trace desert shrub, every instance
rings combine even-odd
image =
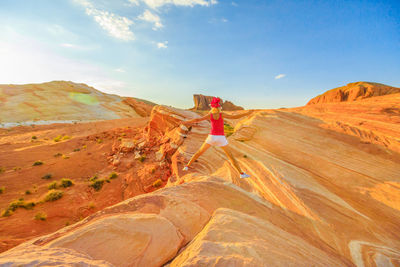
[[[154,174],[156,170],[155,168],[152,168],[151,173]]]
[[[98,179],[98,177],[99,176],[96,175],[92,176],[90,179],[89,177],[89,181],[93,182],[94,181]]]
[[[5,187],[3,186],[1,187],[0,188],[0,194],[4,193],[5,191]]]
[[[37,136],[32,136],[31,139],[33,140],[37,139]]]
[[[247,155],[243,155],[244,159],[245,158],[249,157]]]
[[[70,224],[70,222],[68,220],[65,224],[65,226],[69,226]]]
[[[142,162],[146,159],[146,156],[144,155],[140,155],[142,156],[138,157],[138,159],[141,163]]]
[[[2,217],[7,217],[11,216],[13,212],[11,210],[7,209],[6,209],[2,211],[1,216]]]
[[[55,155],[54,153],[54,157],[60,157],[64,154],[60,153],[56,153]]]
[[[157,179],[152,185],[154,187],[160,187],[162,184],[162,180],[161,179]]]
[[[16,171],[21,170],[21,167],[14,167],[13,170]]]
[[[233,134],[234,130],[234,128],[230,125],[228,123],[224,122],[224,130],[226,137],[228,137]]]
[[[72,186],[74,184],[72,180],[66,178],[62,178],[61,181],[61,186],[65,188]]]
[[[116,172],[112,172],[109,176],[110,179],[114,179],[118,177],[118,174]]]
[[[95,204],[92,202],[91,201],[88,205],[89,210],[90,209],[94,209],[95,208]]]
[[[61,141],[62,137],[61,135],[58,136],[53,139],[54,142],[58,142]]]
[[[34,216],[35,221],[36,220],[40,220],[45,221],[47,219],[47,215],[44,213],[40,212],[38,213]]]
[[[30,190],[26,190],[25,193],[26,195],[30,195],[31,193],[31,191]]]
[[[37,166],[45,164],[41,161],[39,159],[37,162],[36,160],[33,164],[33,166]]]
[[[53,182],[48,185],[48,189],[50,190],[55,189],[58,187],[57,184],[57,182],[55,181]]]
[[[44,199],[44,201],[48,202],[50,201],[54,201],[59,199],[63,196],[63,192],[59,190],[54,190],[54,189],[50,191],[46,194],[46,195]]]
[[[35,203],[33,202],[26,202],[22,199],[23,200],[19,199],[20,200],[16,200],[10,203],[8,209],[12,211],[14,211],[19,208],[32,209],[35,205]]]
[[[4,167],[0,167],[0,174],[4,172],[5,172],[5,168]]]
[[[97,143],[99,143],[99,144],[103,142],[103,140],[101,139],[96,139]]]
[[[75,152],[81,151],[80,150],[80,148],[76,148],[72,151]]]
[[[86,149],[87,147],[87,145],[83,145],[82,148],[82,149]]]
[[[46,175],[42,176],[42,179],[47,179],[47,180],[52,178],[52,174],[48,173],[49,174],[44,174]]]
[[[71,137],[67,135],[66,135],[62,137],[62,140],[66,140],[71,139]]]
[[[91,184],[89,186],[93,188],[94,188],[95,191],[100,191],[102,188],[104,184],[104,181],[106,180],[102,179],[96,179],[94,180],[93,180]]]
[[[69,159],[70,157],[66,155],[62,155],[62,158],[65,159]]]

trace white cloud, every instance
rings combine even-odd
[[[225,23],[229,21],[225,18],[222,18],[221,21]]]
[[[129,1],[131,5],[135,5],[138,6],[139,5],[139,1],[137,0],[127,0]]]
[[[280,74],[276,76],[275,75],[275,79],[280,79],[285,77],[287,75],[285,74]]]
[[[235,2],[230,3],[233,4],[231,5],[237,7],[239,5]]]
[[[114,69],[114,71],[123,73],[127,72],[122,68],[116,68],[118,69]]]
[[[162,48],[164,49],[168,47],[168,45],[167,47],[168,41],[164,41],[166,42],[161,42],[157,43],[157,46],[159,49]]]
[[[185,6],[193,7],[193,6],[197,5],[204,6],[208,6],[213,5],[219,3],[215,0],[209,0],[211,1],[203,0],[140,0],[143,2],[148,6],[151,8],[156,9],[159,7],[166,5]],[[132,0],[128,1],[132,2]]]
[[[135,38],[133,33],[130,29],[129,26],[133,24],[131,20],[125,17],[117,15],[113,13],[95,8],[91,2],[87,0],[73,0],[78,4],[84,7],[87,15],[92,16],[97,23],[105,30],[109,33],[110,36],[126,41],[134,40]]]
[[[163,25],[159,16],[155,14],[148,10],[145,10],[144,13],[139,16],[138,15],[138,19],[146,21],[152,23],[154,23],[153,30],[156,30],[163,27]]]

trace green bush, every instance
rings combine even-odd
[[[230,125],[228,123],[224,122],[224,130],[226,137],[228,137],[234,133],[234,128]]]
[[[3,209],[1,216],[3,217],[7,217],[11,216],[13,212],[11,210],[7,209],[5,209],[4,211]]]
[[[37,139],[37,136],[32,136],[31,139],[33,139],[33,140]]]
[[[63,196],[63,192],[59,190],[54,190],[54,189],[50,191],[46,194],[46,195],[44,199],[44,201],[48,202],[50,201],[54,201],[59,199]]]
[[[44,174],[46,175],[42,176],[42,179],[47,179],[47,180],[52,178],[52,174],[48,173],[49,174]]]
[[[118,177],[118,174],[116,172],[112,172],[109,176],[110,179],[114,179]]]
[[[58,136],[53,139],[54,142],[58,142],[61,141],[62,137],[61,135]]]
[[[20,200],[16,200],[10,203],[8,209],[12,211],[14,211],[19,208],[32,209],[35,205],[35,203],[33,202],[25,202],[24,200],[18,199]]]
[[[76,148],[72,151],[75,152],[81,151],[80,150],[80,148]]]
[[[35,221],[36,220],[40,220],[45,221],[47,219],[47,215],[44,213],[40,212],[38,213],[34,216]]]
[[[50,190],[55,189],[58,187],[57,184],[57,182],[55,181],[53,182],[48,185],[48,189]]]
[[[0,188],[0,194],[4,193],[5,191],[5,187],[3,186],[1,187]]]
[[[31,194],[31,191],[30,190],[26,190],[25,193],[27,195]]]
[[[156,180],[152,185],[154,187],[160,187],[162,184],[162,180],[160,179]]]
[[[93,180],[91,184],[89,186],[93,188],[94,188],[95,191],[100,191],[102,188],[105,180],[101,179],[95,179],[97,180]]]
[[[62,178],[61,181],[61,186],[65,188],[72,186],[74,184],[72,180],[66,178]]]
[[[33,166],[37,166],[45,164],[41,161],[39,159],[37,162],[36,160],[33,164]]]

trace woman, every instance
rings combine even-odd
[[[211,129],[210,133],[205,141],[198,151],[194,154],[188,163],[182,170],[187,171],[189,166],[209,148],[212,146],[218,146],[222,148],[234,166],[240,174],[240,178],[247,178],[251,176],[242,171],[237,161],[234,157],[228,146],[228,142],[225,136],[224,131],[224,124],[223,117],[235,119],[249,115],[254,112],[251,110],[245,114],[235,115],[231,115],[221,112],[220,99],[215,97],[214,96],[210,104],[212,108],[209,114],[199,118],[186,121],[182,123],[186,126],[205,120],[210,119],[211,123]]]

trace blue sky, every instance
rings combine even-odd
[[[400,1],[365,1],[269,0],[263,1],[179,0],[0,0],[0,83],[35,83],[56,80],[67,80],[86,83],[105,92],[137,97],[163,104],[184,108],[193,107],[192,95],[196,93],[219,96],[247,108],[272,108],[302,106],[311,98],[329,89],[358,81],[372,81],[400,87]]]

